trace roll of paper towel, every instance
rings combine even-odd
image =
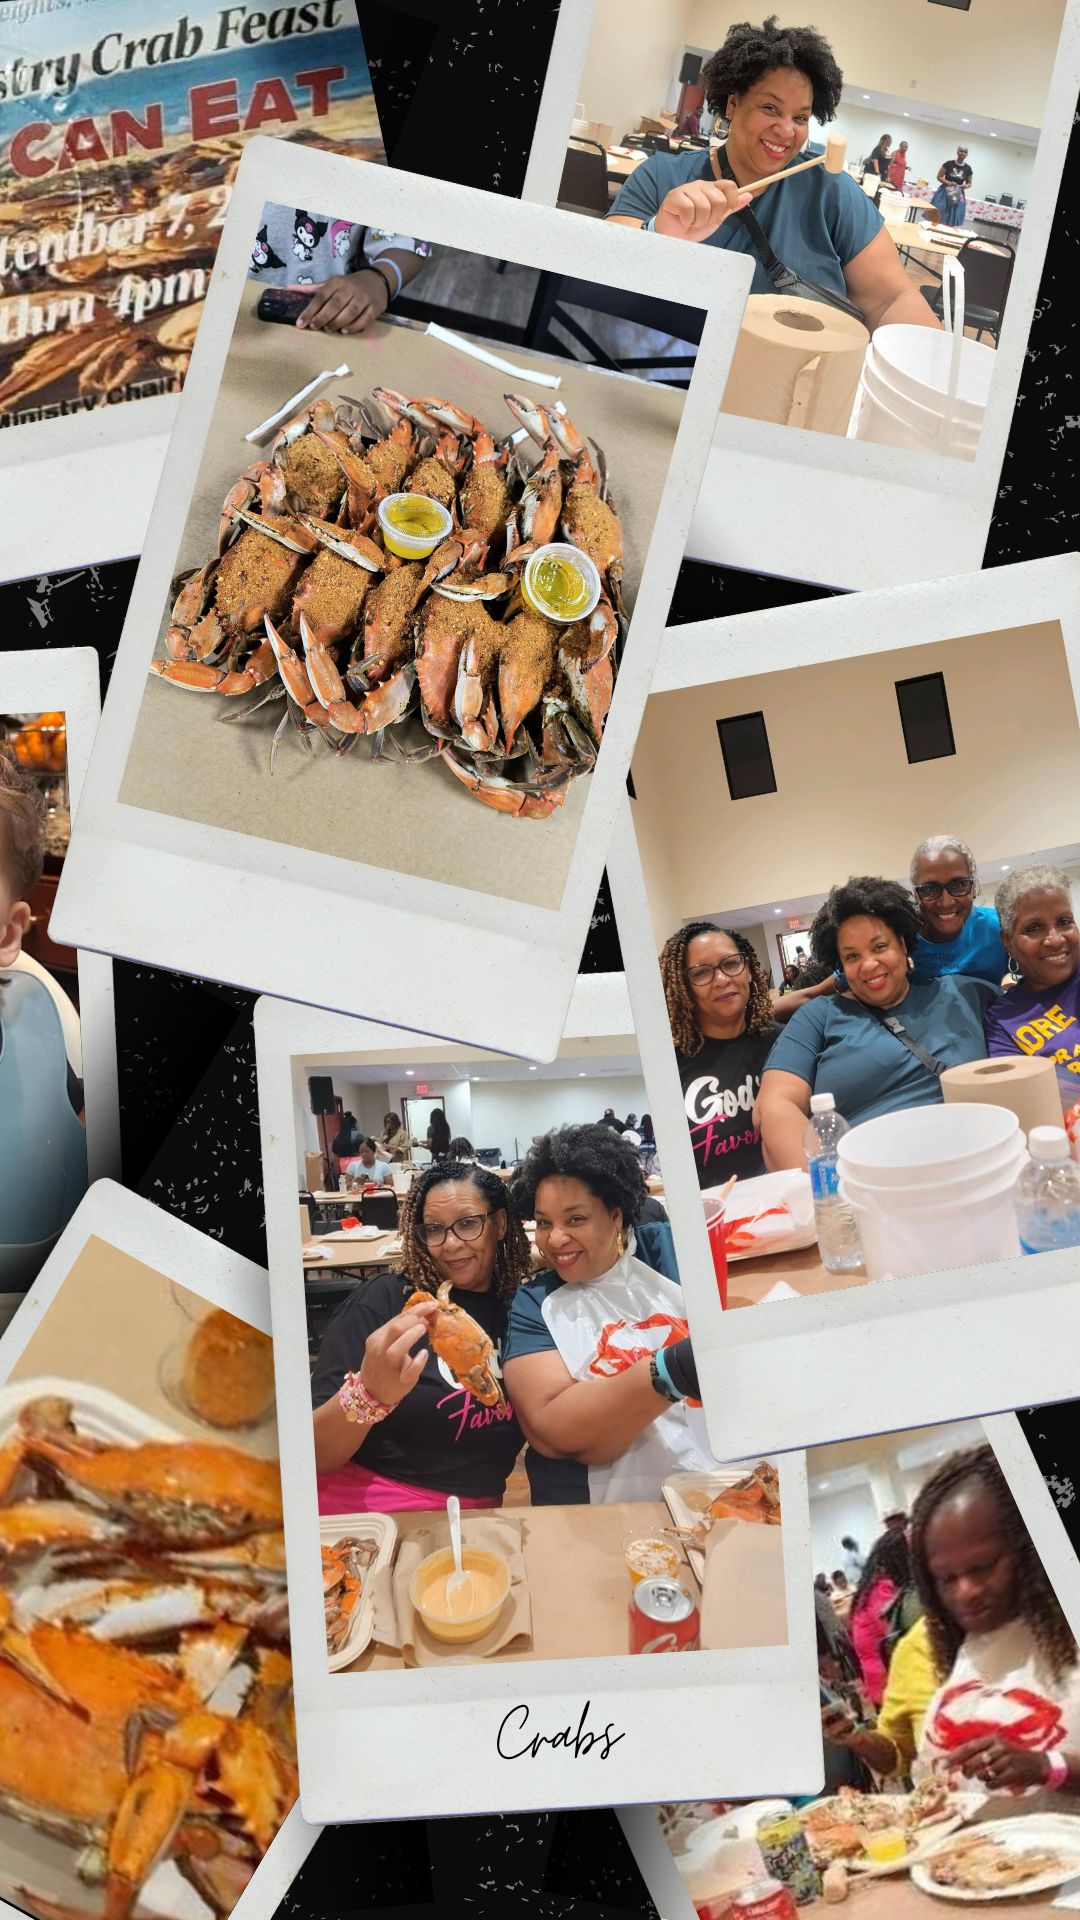
[[[747,303],[721,408],[725,413],[840,435],[846,435],[870,334],[856,319],[827,305],[804,298],[776,294],[751,296]]]
[[[1062,1107],[1054,1064],[1051,1059],[1017,1055],[1000,1056],[968,1063],[948,1069],[940,1076],[944,1102],[973,1102],[1004,1107],[1015,1114],[1020,1126],[1026,1133],[1036,1126],[1062,1126]]]

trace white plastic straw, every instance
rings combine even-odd
[[[551,374],[532,370],[510,362],[478,346],[459,335],[433,322],[426,329],[428,334],[454,347],[458,350],[504,373],[533,384],[556,389],[561,386],[561,378]]]
[[[319,373],[294,395],[276,412],[246,434],[243,438],[249,442],[257,442],[264,438],[292,415],[309,395],[326,380],[347,375],[350,370],[346,363],[336,368],[325,370]]]

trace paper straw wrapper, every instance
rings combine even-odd
[[[346,376],[350,370],[346,363],[335,368],[324,370],[318,374],[296,393],[277,411],[247,433],[243,438],[248,442],[258,442],[282,425],[320,385],[328,379]]]
[[[430,322],[426,330],[429,335],[482,362],[501,372],[531,384],[556,389],[561,386],[561,377],[522,367],[484,349],[436,323]]]

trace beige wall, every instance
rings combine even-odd
[[[815,0],[810,5],[780,9],[780,24],[811,23],[829,40],[848,84],[946,106],[1026,126],[1039,127],[1064,11],[1060,0],[1033,0],[1021,10],[1013,0],[974,0],[969,13],[915,0]],[[745,11],[714,0],[688,0],[687,44],[712,48],[720,44],[733,20],[745,17]],[[650,10],[659,18],[665,11],[663,0],[655,0]],[[770,10],[764,6],[749,16],[757,21]]]
[[[968,840],[980,862],[1073,843],[1080,820],[1080,734],[1059,625],[1033,626],[652,696],[633,759],[636,819],[658,946],[682,919],[815,896],[854,872],[905,875],[914,843],[928,834],[950,831]],[[955,755],[911,766],[906,757],[894,689],[896,679],[943,671],[957,748]],[[763,710],[779,792],[733,803],[729,797],[715,720]]]
[[[667,103],[678,74],[684,49],[694,38],[684,31],[693,0],[597,0],[585,68],[578,88],[577,99],[584,104],[586,118],[612,124],[617,143],[625,132],[633,131],[642,112],[654,115]]]
[[[850,106],[843,102],[834,126],[847,137],[849,159],[865,160],[883,133],[891,134],[894,152],[901,139],[908,139],[909,186],[924,178],[932,189],[938,169],[946,158],[951,158],[958,143],[966,144],[973,177],[971,194],[979,199],[1011,192],[1015,200],[1028,197],[1037,148],[1005,140],[974,135],[958,121],[949,128],[875,108]]]

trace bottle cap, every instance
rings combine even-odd
[[[811,1094],[810,1111],[812,1115],[835,1110],[835,1099],[833,1094],[829,1092]]]
[[[1042,1126],[1031,1129],[1028,1136],[1028,1149],[1032,1158],[1052,1163],[1068,1161],[1071,1156],[1068,1136],[1063,1128],[1051,1126]]]

